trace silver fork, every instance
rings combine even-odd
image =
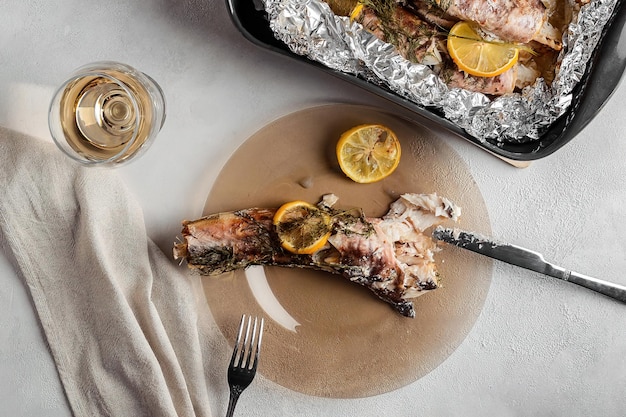
[[[256,316],[254,320],[249,316],[247,320],[244,313],[240,323],[238,333],[228,371],[228,381],[230,389],[230,397],[226,417],[233,417],[234,409],[241,393],[251,384],[256,374],[263,332],[264,322],[263,318],[259,320]],[[242,342],[242,336],[245,328],[245,335]]]

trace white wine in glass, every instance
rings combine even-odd
[[[113,62],[98,62],[79,68],[57,91],[51,103],[49,115],[49,125],[53,138],[61,150],[74,159],[87,165],[117,165],[127,161],[144,151],[162,127],[165,117],[165,101],[163,93],[157,83],[146,75],[124,64]]]

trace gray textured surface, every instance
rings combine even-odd
[[[199,215],[211,184],[225,160],[240,143],[262,125],[294,110],[331,101],[367,103],[392,108],[390,104],[316,70],[260,49],[245,40],[231,23],[223,1],[176,0],[120,0],[108,2],[65,0],[57,2],[5,0],[0,17],[0,125],[45,138],[47,105],[55,86],[74,68],[95,60],[110,59],[129,63],[154,77],[164,89],[169,107],[167,123],[149,152],[120,171],[144,209],[148,233],[168,253],[181,220]],[[238,407],[240,415],[372,416],[590,416],[623,416],[626,412],[623,397],[626,392],[626,306],[568,284],[496,262],[492,285],[482,314],[468,338],[447,361],[416,383],[389,394],[358,400],[321,399],[293,393],[262,377],[245,393]],[[626,198],[626,152],[624,108],[626,104],[626,87],[622,84],[596,119],[573,141],[557,153],[522,170],[512,168],[461,139],[443,133],[439,135],[463,156],[483,193],[496,237],[542,252],[551,261],[585,274],[626,284],[626,225],[622,219]],[[71,415],[26,290],[7,258],[1,256],[0,265],[0,416]],[[223,367],[208,374],[215,417],[223,413],[228,399]],[[229,350],[223,340],[224,364]]]

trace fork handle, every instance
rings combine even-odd
[[[230,392],[229,402],[227,410],[226,417],[232,417],[234,413],[234,410],[242,390],[236,388],[232,388]]]

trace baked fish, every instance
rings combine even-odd
[[[541,0],[499,0],[495,2],[491,0],[434,0],[437,5],[449,15],[464,20],[476,22],[480,27],[504,40],[525,44],[533,40],[557,50],[562,48],[562,34],[548,22],[548,11]]]
[[[403,316],[415,317],[415,310],[411,300],[439,287],[439,276],[433,255],[438,251],[437,244],[425,230],[448,219],[457,221],[462,210],[447,199],[436,194],[404,194],[390,205],[388,213],[379,218],[365,216],[361,209],[341,210],[333,208],[338,198],[330,194],[324,196],[318,204],[319,208],[327,212],[331,219],[331,234],[325,246],[310,255],[298,255],[284,250],[272,222],[277,209],[261,208],[250,208],[236,211],[213,214],[196,220],[183,222],[182,241],[174,246],[174,258],[187,261],[188,267],[204,275],[216,275],[254,265],[310,268],[340,275],[371,290],[378,297],[388,303]]]
[[[418,15],[423,10],[416,11],[397,5],[383,13],[369,6],[362,7],[359,13],[353,15],[353,19],[378,38],[395,46],[399,54],[408,60],[426,65],[433,65],[433,69],[450,88],[461,88],[471,91],[492,95],[504,95],[514,91],[518,80],[518,65],[499,75],[494,77],[479,77],[470,75],[458,69],[450,57],[446,46],[447,32],[456,22],[455,20],[446,20],[442,17],[435,18],[434,13],[427,14],[424,10],[424,17]]]

